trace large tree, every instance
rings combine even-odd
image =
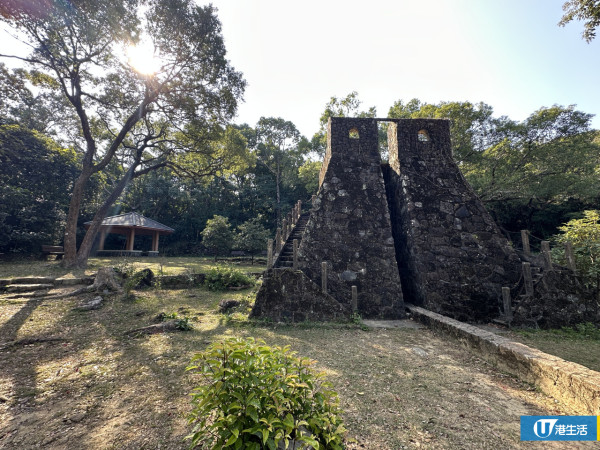
[[[293,172],[296,176],[298,168],[304,160],[304,155],[309,147],[300,145],[303,140],[305,140],[292,122],[280,118],[268,117],[261,117],[255,129],[256,134],[257,150],[256,152],[259,163],[263,165],[272,173],[275,178],[275,187],[276,201],[275,206],[277,217],[277,225],[281,224],[281,189],[285,174],[285,172]]]
[[[223,136],[224,126],[233,116],[245,85],[240,73],[234,70],[227,59],[219,21],[212,6],[198,6],[191,0],[89,0],[24,2],[10,0],[2,3],[2,18],[15,30],[16,36],[31,48],[30,55],[4,54],[0,56],[20,60],[31,65],[38,80],[37,89],[62,96],[77,120],[58,132],[81,153],[79,174],[73,185],[64,237],[65,265],[85,266],[101,221],[130,180],[162,167],[208,175],[215,173],[230,161],[222,155],[214,156],[215,146],[209,143]],[[77,251],[76,230],[85,188],[92,176],[107,170],[116,163],[122,169],[93,218],[92,224]],[[139,51],[144,45],[150,47],[151,53],[140,58]],[[53,114],[62,115],[62,111],[57,109]],[[194,162],[190,155],[200,156]]]

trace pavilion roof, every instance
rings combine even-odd
[[[101,228],[123,227],[130,228],[153,230],[161,232],[166,234],[175,232],[175,230],[152,219],[146,217],[136,212],[131,212],[129,213],[107,217],[102,221]],[[89,228],[92,222],[90,221],[83,224]]]

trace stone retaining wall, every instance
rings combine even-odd
[[[415,319],[425,324],[434,331],[453,337],[468,347],[475,350],[485,359],[498,368],[538,387],[544,392],[573,408],[580,414],[589,415],[600,415],[600,373],[580,365],[543,352],[479,328],[441,315],[413,305],[406,304]]]

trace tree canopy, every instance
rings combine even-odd
[[[53,141],[39,133],[17,125],[0,125],[0,202],[0,253],[38,253],[42,244],[52,244],[59,239],[64,225],[66,207],[69,201],[68,193],[65,187],[72,183],[77,173],[77,155],[71,150],[62,148]]]
[[[596,30],[600,24],[600,0],[568,0],[563,5],[564,14],[559,23],[559,25],[563,26],[575,19],[577,20],[584,21],[584,29],[582,33],[583,39],[590,43],[596,36]]]
[[[63,118],[71,125],[59,131],[60,139],[71,143],[81,156],[78,176],[73,186],[64,240],[66,265],[85,265],[93,241],[103,217],[130,180],[162,167],[187,170],[193,167],[202,175],[215,174],[228,159],[216,154],[213,142],[223,137],[224,126],[233,116],[245,86],[241,73],[234,70],[227,59],[219,21],[212,6],[197,6],[192,0],[81,0],[76,2],[24,2],[10,1],[3,4],[2,17],[31,48],[30,55],[0,55],[26,62],[34,69],[28,73],[38,81],[37,89],[54,98],[61,97],[69,107]],[[93,174],[105,171],[112,164],[118,164],[122,169],[93,219],[93,223],[76,253],[76,229],[84,190]],[[147,73],[132,65],[132,60],[126,57],[127,49],[148,42],[157,58],[155,71]],[[198,155],[195,168],[190,162],[190,155]]]

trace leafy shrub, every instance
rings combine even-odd
[[[584,217],[580,219],[575,219],[571,220],[558,229],[563,233],[553,237],[555,241],[563,244],[568,241],[572,242],[577,271],[584,277],[585,283],[600,290],[600,211],[594,210],[588,210],[583,212]],[[561,264],[566,264],[564,248],[560,248],[553,251],[553,257]]]
[[[214,291],[225,290],[231,287],[237,287],[252,286],[255,284],[255,280],[242,272],[235,269],[218,267],[216,268],[212,268],[206,275],[204,283],[207,288]]]
[[[242,449],[275,449],[281,441],[288,448],[303,448],[310,445],[317,449],[341,449],[344,427],[340,418],[339,399],[328,383],[324,381],[324,374],[315,372],[310,368],[314,362],[306,358],[298,358],[287,346],[270,348],[262,340],[244,339],[233,339],[211,344],[205,351],[195,356],[187,370],[199,373],[206,382],[195,389],[193,395],[193,409],[188,418],[189,423],[194,425],[192,432],[187,438],[192,440],[192,446],[199,445],[214,449],[227,448]]]
[[[229,223],[228,218],[217,215],[207,221],[205,229],[201,233],[202,237],[202,245],[215,255],[215,262],[218,254],[226,254],[230,251],[234,241],[234,236]]]
[[[177,320],[177,329],[184,331],[189,331],[193,329],[193,325],[190,321],[189,317],[184,316],[184,317],[179,316],[175,311],[171,313],[160,313],[157,317],[161,322],[165,322],[169,320]]]

